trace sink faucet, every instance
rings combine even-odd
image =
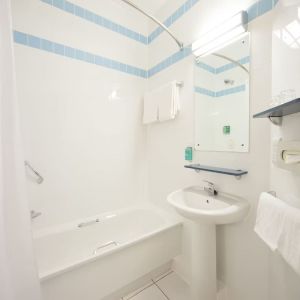
[[[217,195],[218,193],[216,189],[215,190],[215,186],[214,183],[210,182],[206,180],[203,180],[203,182],[205,182],[209,185],[204,187],[204,191],[205,191],[211,196]]]

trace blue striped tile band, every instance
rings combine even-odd
[[[163,22],[166,27],[169,27],[179,19],[186,13],[196,4],[201,0],[188,0],[184,3]],[[148,40],[148,42],[149,44],[160,35],[163,31],[164,30],[160,27],[158,27],[149,35]]]
[[[148,70],[146,70],[129,65],[104,57],[87,52],[41,38],[14,30],[14,38],[15,42],[21,44],[60,55],[94,64],[144,78],[148,78],[155,75],[188,56],[192,53],[190,45],[164,59],[159,63]],[[151,33],[149,37],[144,36],[121,25],[113,22],[88,10],[83,8],[68,1],[62,0],[40,0],[43,2],[99,25],[142,43],[146,45],[151,43],[161,32],[155,33]],[[278,0],[260,0],[252,5],[247,11],[249,22],[264,13],[271,9],[277,4]],[[188,0],[173,13],[165,22],[166,26],[170,26],[201,0]],[[203,64],[204,68],[211,72],[211,67]],[[229,64],[226,68],[230,69],[233,65]],[[221,69],[215,72],[223,72]]]
[[[159,63],[150,69],[149,68],[148,75],[149,78],[164,70],[174,64],[187,57],[191,55],[192,51],[190,46],[186,47],[183,48],[183,49],[176,52],[168,57],[164,59]]]
[[[129,38],[146,45],[148,44],[148,37],[142,34],[125,27],[106,18],[97,14],[96,14],[89,10],[65,0],[40,0],[45,3],[46,3],[73,15],[83,19],[96,25],[115,32]]]
[[[94,64],[100,66],[112,69],[140,77],[145,78],[149,78],[166,69],[176,63],[191,55],[191,46],[186,47],[182,50],[178,51],[166,58],[156,65],[148,70],[146,70],[136,67],[114,60],[78,49],[35,36],[18,31],[14,31],[14,39],[15,43],[50,52],[70,58]],[[243,58],[240,62],[245,62],[249,60],[249,58]],[[213,68],[207,65],[204,67],[210,70]],[[229,68],[226,64],[224,68]],[[200,66],[202,67],[206,64],[204,64]]]
[[[258,0],[257,2],[252,5],[247,9],[248,17],[248,23],[255,19],[256,18],[266,13],[272,9],[276,6],[279,0]],[[199,0],[187,0],[184,4],[179,7],[175,12],[164,21],[164,26],[165,24],[168,28],[169,27],[174,23],[193,7],[193,6],[199,2],[201,1]],[[149,36],[148,38],[148,42],[149,44],[159,36],[163,31],[161,27],[157,27]]]
[[[112,21],[89,10],[65,0],[39,0],[41,1],[66,12],[102,27],[115,32],[142,44],[147,45],[154,41],[163,31],[162,27],[157,27],[154,31],[147,36],[144,35]],[[248,22],[250,22],[256,18],[264,14],[276,6],[279,0],[259,0],[247,9],[248,17]],[[201,0],[188,0],[185,2],[163,22],[168,28],[173,24],[191,9],[195,5]]]
[[[206,89],[201,87],[195,86],[194,88],[194,92],[197,93],[208,96],[212,97],[216,97],[215,92],[211,90]]]
[[[244,84],[242,85],[231,88],[218,91],[217,92],[210,90],[197,86],[194,87],[194,92],[197,93],[215,98],[226,96],[232,94],[234,94],[246,91],[246,85]]]
[[[107,68],[115,70],[132,75],[143,78],[147,78],[148,74],[147,70],[146,70],[114,60],[79,49],[74,48],[42,38],[17,31],[14,31],[13,34],[15,43],[20,44],[41,50],[50,52],[59,55],[88,63]]]
[[[237,64],[233,63],[229,63],[224,65],[217,68],[215,68],[203,62],[198,62],[200,63],[196,63],[196,66],[200,68],[213,74],[219,74],[225,72],[234,68],[238,67]],[[244,65],[250,63],[250,55],[239,60],[237,61],[241,64]]]

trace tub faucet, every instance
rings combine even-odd
[[[212,182],[205,180],[202,181],[208,184],[208,185],[204,187],[204,191],[205,191],[209,194],[207,195],[214,196],[218,194],[218,193],[216,189],[215,188],[214,182],[213,184]]]
[[[30,213],[31,215],[31,219],[34,219],[38,217],[42,214],[41,212],[37,212],[33,210],[32,209]]]

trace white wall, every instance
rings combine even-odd
[[[252,208],[249,216],[243,223],[218,228],[218,277],[228,286],[228,300],[264,300],[269,299],[269,277],[270,273],[269,254],[268,250],[253,231],[257,201],[260,193],[269,189],[270,125],[267,120],[256,120],[250,119],[250,153],[214,153],[196,152],[194,161],[222,167],[237,168],[248,170],[249,174],[240,181],[230,177],[206,173],[197,174],[183,168],[185,146],[193,144],[194,112],[194,100],[192,91],[193,83],[193,58],[189,57],[175,64],[149,79],[149,88],[153,88],[162,83],[175,79],[184,81],[184,87],[181,92],[182,111],[178,119],[173,122],[149,126],[147,134],[148,168],[148,196],[150,200],[168,209],[165,198],[170,192],[182,187],[195,184],[202,184],[202,179],[206,179],[215,183],[218,189],[245,197],[251,204]],[[271,96],[271,43],[272,12],[253,20],[249,26],[251,34],[250,116],[266,107]],[[185,43],[189,43],[198,36],[200,32],[205,32],[216,21],[248,7],[250,1],[200,1],[192,9],[175,23],[172,28]],[[150,64],[156,63],[176,51],[174,43],[163,33],[150,46]],[[182,259],[177,262],[176,267],[185,277],[189,277],[186,267],[190,256],[188,247],[184,247],[184,254]],[[163,8],[158,15],[163,19],[178,6],[178,1],[169,1],[169,6]],[[186,221],[184,242],[189,243],[189,225]]]
[[[146,79],[121,72],[15,43],[16,68],[18,93],[22,114],[22,126],[26,158],[45,178],[43,185],[38,185],[28,178],[28,189],[31,208],[43,214],[33,222],[36,229],[140,203],[144,198],[145,131],[141,121],[142,96],[146,85]],[[13,29],[77,48],[144,69],[147,67],[147,46],[114,32],[94,24],[37,0],[20,1],[16,0],[13,4]],[[74,1],[74,2],[130,29],[146,34],[147,25],[144,19],[127,8],[112,1]],[[111,93],[117,89],[117,99],[110,99]]]
[[[299,85],[300,51],[299,46],[294,47],[292,43],[288,40],[284,39],[284,32],[288,29],[296,39],[299,36],[300,18],[298,11],[300,4],[287,7],[283,5],[286,1],[282,1],[275,11],[273,26],[272,79],[272,91],[273,97],[282,91],[288,89],[295,89],[298,97],[300,94]],[[270,299],[275,300],[287,299],[292,300],[298,300],[300,296],[299,276],[295,273],[291,267],[286,264],[280,256],[272,253],[270,263],[271,269],[270,273],[271,277],[271,286]],[[292,205],[300,208],[300,178],[299,173],[277,168],[275,165],[271,164],[271,175],[270,190],[274,190],[280,198]],[[300,140],[300,133],[299,129],[300,119],[300,113],[283,118],[282,127],[272,126],[271,134],[272,142],[281,138],[284,140]],[[278,38],[278,30],[282,33],[281,38]]]
[[[272,256],[267,248],[253,232],[256,206],[260,192],[270,190],[270,125],[267,120],[250,120],[250,153],[195,153],[195,162],[248,170],[249,174],[240,181],[227,176],[205,173],[197,174],[183,168],[185,147],[194,143],[193,57],[189,56],[148,79],[149,90],[174,79],[184,81],[184,87],[181,91],[182,111],[177,121],[151,125],[146,129],[141,125],[141,99],[148,80],[109,69],[100,67],[21,45],[15,44],[18,92],[21,106],[26,157],[45,177],[45,182],[39,186],[28,180],[28,189],[32,208],[44,214],[35,221],[35,227],[40,228],[105,211],[142,202],[146,191],[149,200],[167,209],[166,196],[175,189],[194,184],[202,184],[202,179],[207,179],[216,183],[218,189],[245,197],[251,203],[252,211],[243,223],[218,228],[218,276],[227,286],[230,300],[299,299],[297,277],[277,258]],[[30,0],[24,1],[13,0],[14,29],[78,48],[145,69],[150,68],[178,50],[176,44],[164,33],[147,46],[95,25],[39,1]],[[271,99],[272,33],[273,12],[269,13],[250,22],[251,45],[250,115],[264,109]],[[217,22],[249,6],[256,0],[200,0],[192,9],[173,24],[171,28],[185,44],[189,44]],[[73,0],[78,4],[147,36],[147,21],[116,1]],[[276,189],[280,196],[289,188],[295,196],[299,195],[299,180],[284,171],[271,168],[271,189]],[[298,119],[291,117],[286,119],[281,131],[272,134],[283,134],[288,137],[299,137],[295,129]],[[169,0],[156,15],[164,20],[184,2],[183,0]],[[189,250],[187,245],[183,249],[183,255],[176,263],[176,269],[188,279]],[[186,221],[184,240],[188,246],[190,224]],[[118,90],[120,98],[110,102],[109,97],[114,90]],[[151,22],[150,33],[156,27]],[[289,275],[285,281],[282,274]]]

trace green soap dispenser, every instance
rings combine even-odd
[[[186,147],[185,150],[185,160],[188,161],[193,161],[193,147]]]

